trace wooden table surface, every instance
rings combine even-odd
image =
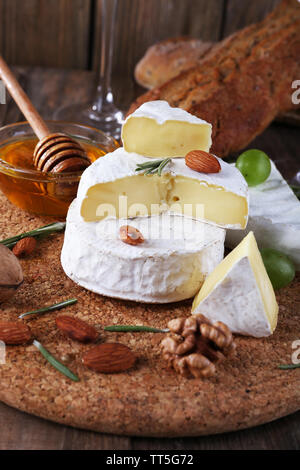
[[[99,434],[70,428],[43,420],[39,418],[22,413],[0,403],[0,450],[9,449],[57,449],[142,450],[171,450],[238,449],[293,450],[300,449],[300,412],[265,425],[238,432],[197,438],[165,439],[130,438]],[[95,84],[93,72],[81,71],[66,71],[57,69],[27,68],[18,70],[23,85],[36,106],[45,118],[51,118],[54,110],[59,106],[78,101],[85,101],[92,96]],[[287,179],[291,178],[300,170],[299,139],[299,128],[286,126],[281,124],[273,124],[251,144],[252,148],[260,148],[269,154]],[[117,79],[115,84],[117,104],[125,110],[139,90],[132,82],[126,83],[121,79]],[[8,105],[0,105],[0,126],[23,119],[11,101],[8,98]]]

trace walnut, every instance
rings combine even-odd
[[[171,333],[161,342],[164,359],[168,361],[170,367],[174,368],[176,372],[186,377],[192,376],[196,378],[210,376],[214,374],[216,369],[215,364],[231,354],[236,348],[231,332],[225,324],[219,321],[212,323],[203,314],[199,314],[186,318],[179,318],[171,320],[168,324]]]

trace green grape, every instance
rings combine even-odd
[[[271,170],[271,163],[269,157],[261,150],[252,149],[244,152],[239,156],[236,162],[236,166],[240,171],[246,180],[249,186],[256,186],[262,183],[269,177]]]
[[[294,279],[295,275],[295,268],[293,263],[288,256],[276,250],[269,248],[261,249],[261,253],[264,264],[274,289],[278,289],[286,286]]]

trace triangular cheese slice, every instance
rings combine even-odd
[[[192,313],[201,313],[213,321],[222,321],[235,333],[257,337],[263,337],[272,334],[276,327],[278,315],[278,306],[273,288],[263,263],[253,232],[250,232],[234,250],[227,256],[223,260],[207,278],[193,302]]]
[[[132,152],[149,157],[184,157],[189,151],[198,149],[208,152],[212,143],[211,137],[212,131],[212,125],[180,108],[171,107],[166,101],[156,100],[157,101],[146,102],[133,113],[127,117],[122,128],[122,140],[124,148],[127,152]]]

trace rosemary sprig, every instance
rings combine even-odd
[[[51,354],[41,343],[34,339],[33,343],[34,345],[51,365],[60,372],[67,377],[76,382],[80,381],[80,380],[70,369],[60,362],[53,356]]]
[[[164,329],[162,329],[141,325],[111,325],[113,326],[108,326],[104,327],[105,332],[106,331],[115,332],[145,332],[162,333],[166,333],[170,331],[168,328]]]
[[[171,158],[165,158],[167,159],[159,160],[153,160],[153,161],[140,164],[136,167],[135,171],[144,171],[145,176],[146,175],[153,174],[157,173],[160,177],[164,167],[169,163],[171,162]]]
[[[30,315],[37,314],[43,314],[59,309],[75,304],[77,301],[76,297],[71,299],[67,300],[45,307],[35,310],[31,311],[21,314],[18,318],[22,319],[23,318]]]
[[[25,232],[13,237],[2,240],[0,243],[3,244],[9,248],[11,248],[20,240],[26,237],[33,237],[38,238],[43,236],[47,236],[53,233],[62,231],[65,229],[66,223],[64,222],[55,222],[57,223],[52,223],[33,230],[28,232]]]
[[[162,171],[165,166],[170,162],[171,162],[171,158],[167,158],[159,165],[158,170],[158,175],[161,176]]]
[[[278,368],[283,370],[287,370],[292,369],[300,368],[300,363],[296,364],[284,364],[278,365]]]

